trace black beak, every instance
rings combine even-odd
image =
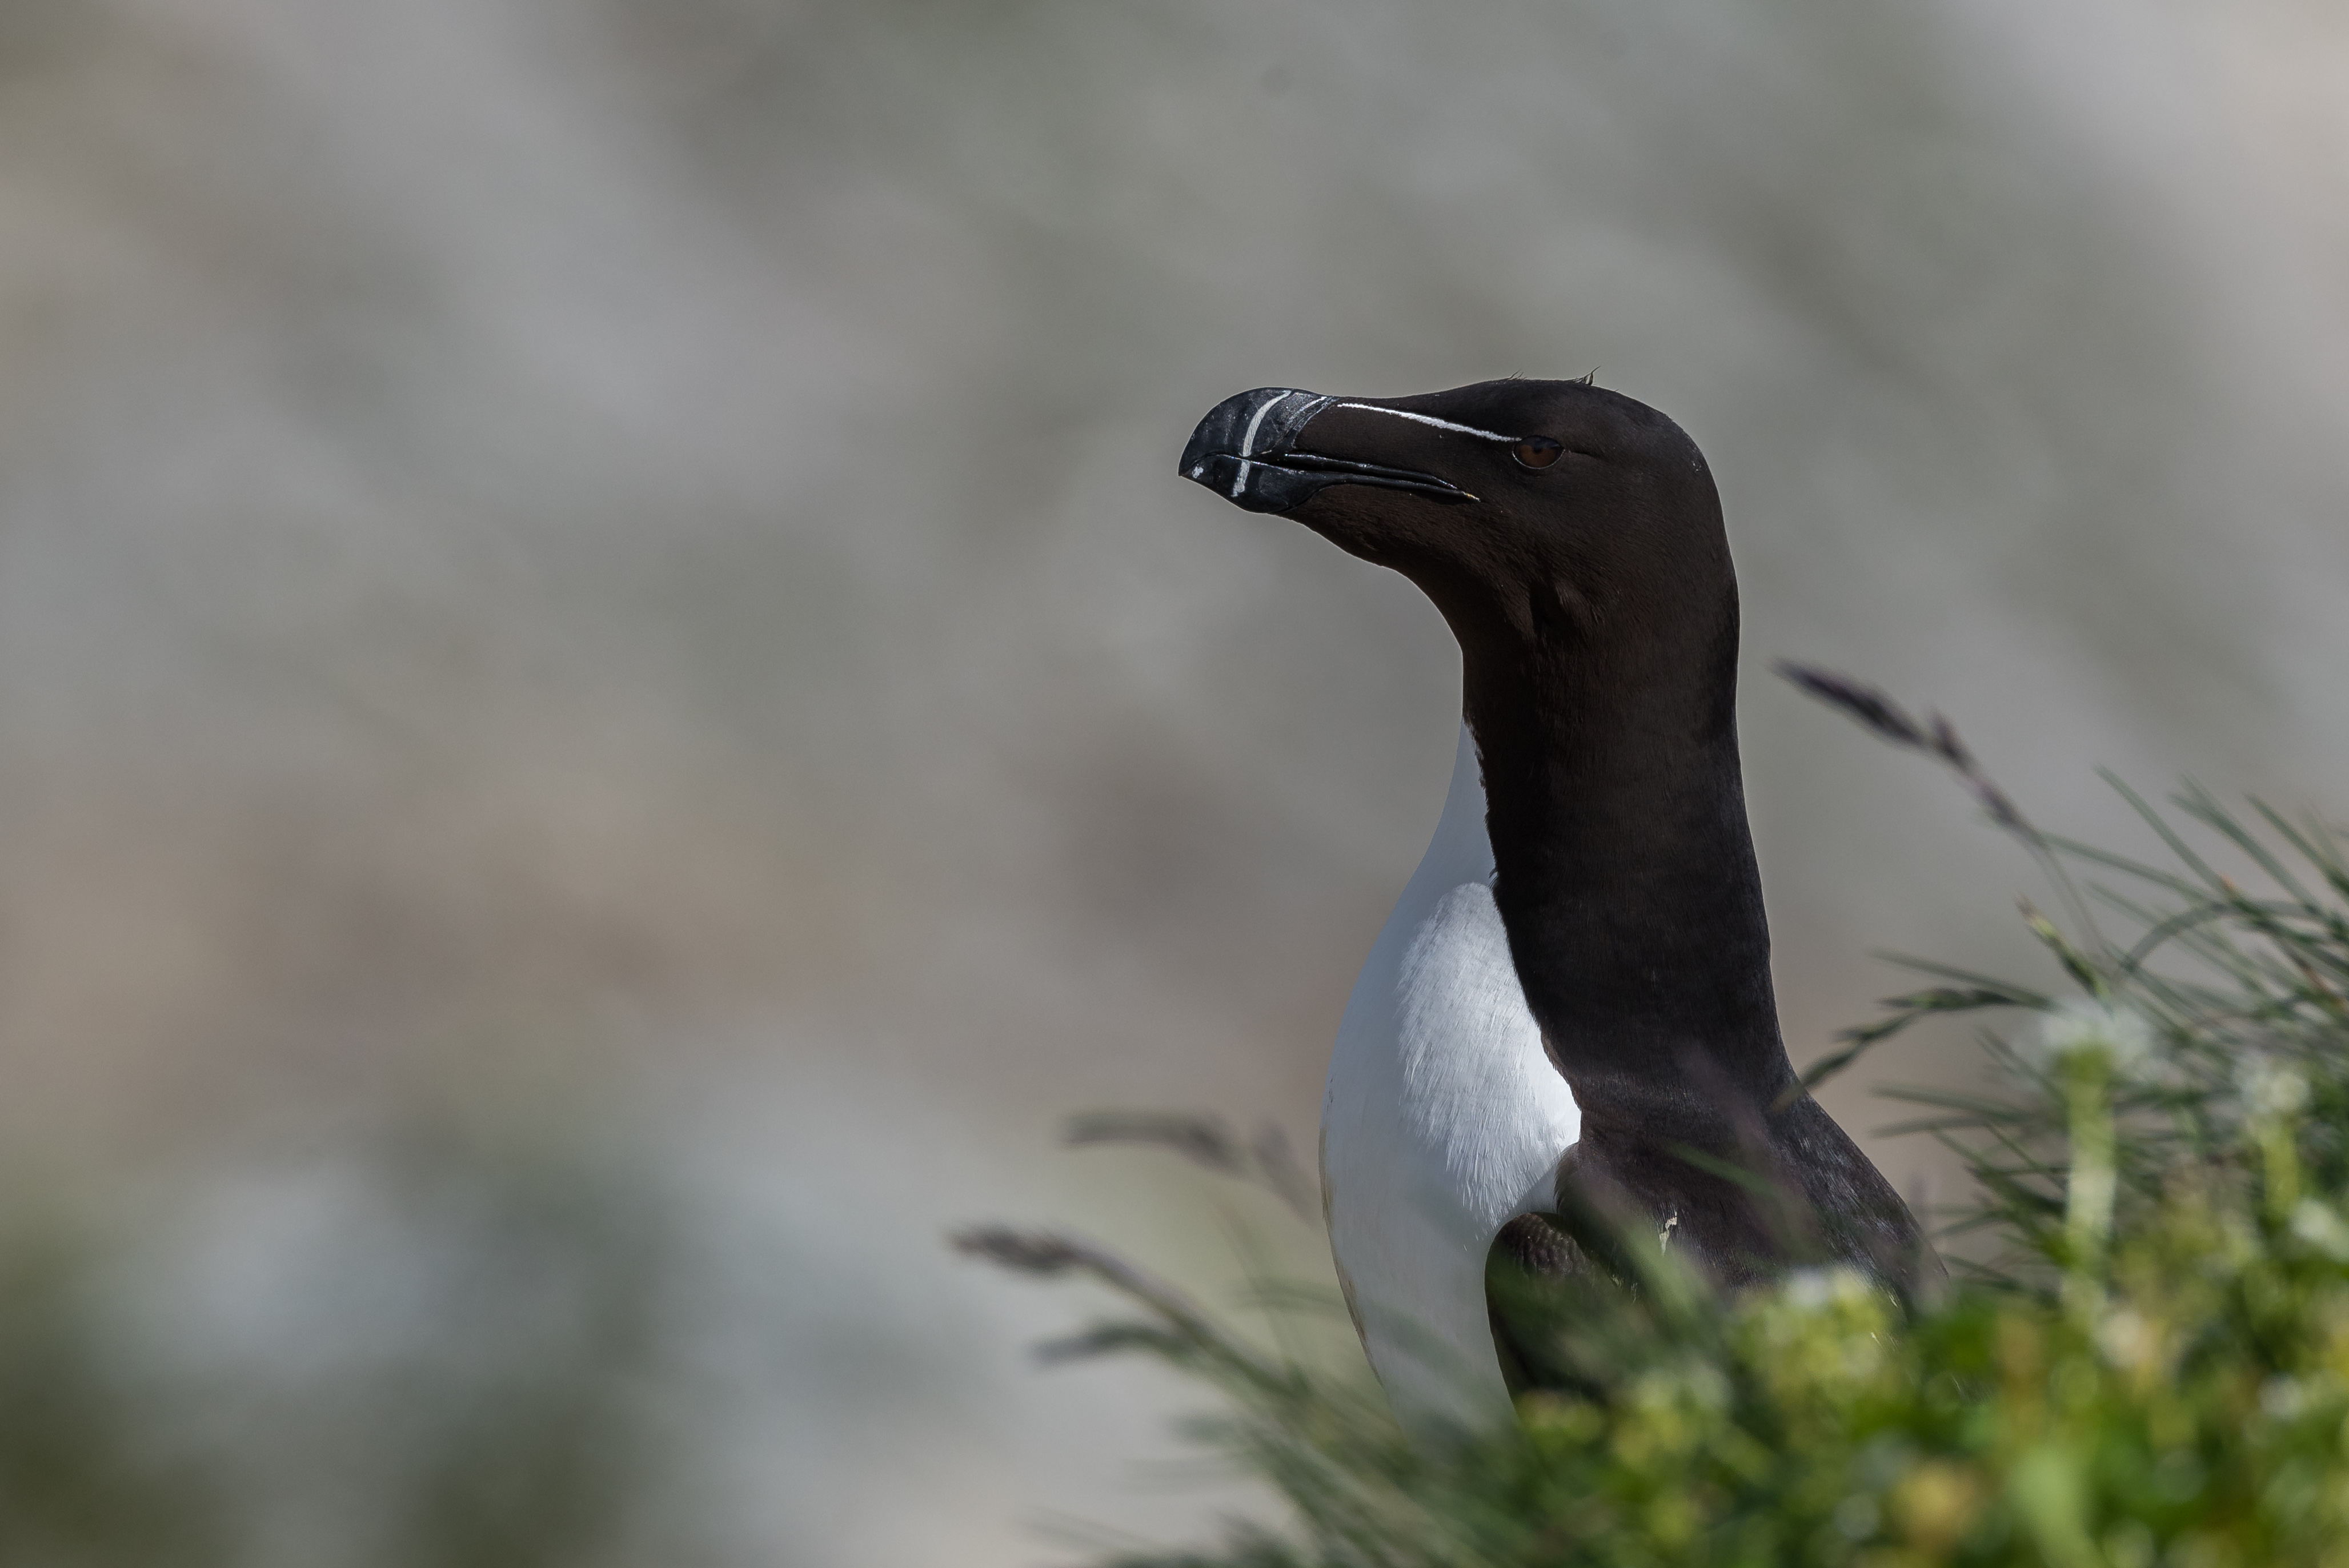
[[[1296,442],[1310,421],[1337,399],[1296,389],[1267,387],[1246,392],[1218,404],[1196,427],[1181,458],[1181,473],[1252,512],[1284,512],[1334,484],[1365,484],[1412,491],[1454,502],[1476,499],[1437,475],[1318,455],[1297,448]]]

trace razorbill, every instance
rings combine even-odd
[[[1485,1286],[1494,1244],[1574,1267],[1574,1248],[1524,1235],[1525,1216],[1566,1202],[1642,1227],[1729,1286],[1755,1281],[1798,1261],[1844,1260],[1902,1289],[1939,1265],[1895,1190],[1799,1084],[1780,1037],[1768,961],[1768,933],[1743,797],[1734,716],[1739,603],[1717,496],[1705,459],[1679,426],[1651,407],[1586,382],[1503,380],[1398,399],[1345,398],[1264,387],[1223,401],[1193,432],[1180,471],[1245,510],[1288,515],[1353,555],[1402,573],[1434,603],[1464,654],[1464,733],[1441,826],[1354,986],[1332,1059],[1322,1122],[1324,1196],[1336,1262],[1371,1362],[1403,1413],[1464,1415],[1507,1398]]]

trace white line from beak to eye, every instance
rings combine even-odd
[[[1297,394],[1292,389],[1281,391],[1268,399],[1256,409],[1244,436],[1237,471],[1231,495],[1235,500],[1244,494],[1252,467],[1249,459],[1257,435],[1267,415],[1273,407]]]
[[[1465,434],[1501,444],[1515,444],[1518,438],[1496,433],[1421,414],[1381,407],[1358,402],[1340,402],[1335,407],[1383,414],[1445,430]]]

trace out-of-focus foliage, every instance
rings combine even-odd
[[[91,1258],[60,1226],[18,1219],[0,1234],[0,1563],[70,1564],[77,1568],[170,1563],[199,1566],[222,1561],[214,1498],[203,1475],[161,1443],[149,1426],[155,1409],[152,1383],[116,1353],[98,1323]]]
[[[1958,771],[1999,824],[2046,857],[2067,918],[2023,913],[2071,984],[2066,996],[1963,973],[1892,1003],[1886,1022],[1852,1033],[1862,1047],[1918,1016],[1989,1007],[2023,1008],[2022,1025],[1983,1037],[1996,1087],[1976,1097],[1930,1093],[1929,1129],[1963,1151],[1979,1188],[1951,1229],[1994,1246],[1936,1299],[1900,1304],[1842,1270],[1803,1271],[1774,1287],[1724,1296],[1643,1237],[1619,1245],[1625,1277],[1526,1286],[1546,1317],[1552,1389],[1521,1398],[1518,1426],[1412,1445],[1358,1382],[1260,1352],[1158,1284],[1082,1245],[990,1232],[972,1244],[1030,1272],[1087,1271],[1146,1310],[1072,1342],[1079,1349],[1143,1348],[1213,1377],[1228,1398],[1200,1434],[1286,1498],[1286,1526],[1238,1525],[1220,1550],[1120,1559],[1130,1565],[1842,1564],[1878,1568],[1940,1563],[2185,1568],[2349,1563],[2349,838],[2256,806],[2257,830],[2197,791],[2178,798],[2203,842],[2147,808],[2176,865],[2148,866],[2044,837],[1979,770],[1954,732],[1845,682],[1797,676],[1889,738],[1933,753]],[[2122,884],[2076,883],[2075,867]]]
[[[145,1235],[123,1217],[29,1220],[0,1235],[0,1563],[57,1565],[350,1564],[352,1568],[523,1568],[666,1558],[689,1542],[676,1534],[658,1396],[673,1382],[670,1295],[694,1260],[657,1187],[605,1156],[539,1153],[444,1131],[382,1140],[370,1152],[165,1204],[168,1235]]]

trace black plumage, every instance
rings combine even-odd
[[[1940,1271],[1901,1198],[1799,1082],[1782,1043],[1769,967],[1769,935],[1744,799],[1735,718],[1738,593],[1715,485],[1699,449],[1671,419],[1630,397],[1580,382],[1504,380],[1395,400],[1340,399],[1271,387],[1228,399],[1200,424],[1183,471],[1250,510],[1278,512],[1416,583],[1444,615],[1464,652],[1464,708],[1483,767],[1497,905],[1528,1006],[1582,1112],[1581,1139],[1560,1166],[1561,1210],[1661,1236],[1726,1285],[1744,1284],[1805,1262],[1841,1260],[1900,1290]],[[1516,1222],[1495,1250],[1539,1272],[1588,1261],[1563,1231]]]

